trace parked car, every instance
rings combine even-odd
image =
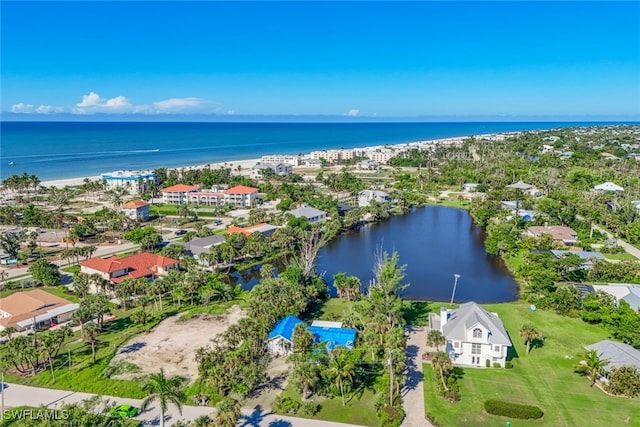
[[[175,235],[183,235],[187,233],[187,231],[183,229],[179,229],[174,232]]]
[[[124,404],[113,407],[110,411],[110,414],[115,417],[122,418],[130,418],[135,417],[138,413],[138,409],[130,405]]]

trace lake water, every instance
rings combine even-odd
[[[486,253],[484,245],[484,232],[475,226],[467,210],[436,206],[429,206],[415,209],[408,214],[392,216],[389,220],[381,223],[368,225],[358,230],[339,236],[320,251],[316,269],[325,275],[327,281],[332,285],[332,275],[341,272],[357,276],[366,286],[372,278],[376,252],[380,248],[390,254],[394,251],[398,252],[401,265],[407,264],[405,282],[411,285],[402,292],[406,299],[437,301],[449,301],[452,294],[455,274],[459,274],[455,298],[455,302],[475,301],[479,303],[491,303],[512,301],[518,299],[518,286],[500,259]],[[257,282],[256,270],[243,272],[241,282],[248,288]]]

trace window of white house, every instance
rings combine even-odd
[[[460,344],[460,342],[456,341],[454,343],[454,347],[457,348],[459,348]]]
[[[472,354],[481,354],[481,344],[477,343],[472,343]]]
[[[495,352],[499,352],[500,350],[500,346],[495,346]]]
[[[473,338],[482,338],[482,330],[479,328],[475,328],[473,331]]]

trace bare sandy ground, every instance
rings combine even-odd
[[[198,348],[208,345],[215,336],[225,331],[230,325],[235,324],[245,315],[238,306],[233,306],[227,315],[198,315],[186,320],[180,320],[180,316],[174,316],[165,320],[147,333],[136,337],[124,345],[118,352],[111,362],[112,365],[120,361],[136,364],[142,371],[138,373],[128,373],[112,376],[115,378],[128,380],[151,373],[157,373],[162,367],[168,377],[179,375],[187,378],[190,383],[196,380],[198,375],[198,368],[195,358],[195,353]]]

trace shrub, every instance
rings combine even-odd
[[[494,399],[489,399],[484,402],[484,407],[487,412],[494,415],[498,415],[521,419],[537,419],[543,417],[543,412],[539,407],[530,405],[525,405]]]
[[[376,412],[376,416],[380,422],[380,426],[385,427],[399,427],[405,417],[405,413],[403,409],[399,405],[395,405],[391,406],[387,405]]]
[[[292,415],[296,414],[300,408],[301,404],[290,397],[277,396],[274,402],[273,408],[272,408],[274,412],[285,414]]]
[[[505,368],[508,369],[512,369],[513,367],[513,363],[510,361],[506,361],[505,364]]]
[[[493,364],[494,369],[495,368],[500,368],[503,367],[499,364],[501,363],[495,362]]]
[[[315,415],[320,411],[321,407],[321,405],[315,402],[310,401],[302,404],[300,411],[301,414],[305,416],[309,416],[310,417]]]

